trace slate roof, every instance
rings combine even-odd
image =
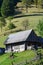
[[[31,29],[32,30],[28,30],[19,32],[12,34],[10,34],[5,42],[5,44],[9,44],[14,43],[25,41],[28,40],[26,41],[36,42],[43,43],[43,38],[37,36],[33,30]],[[32,34],[32,32],[33,32],[33,33]]]
[[[30,34],[32,30],[33,29],[29,30],[23,31],[17,33],[11,34],[10,34],[5,42],[5,44],[15,43],[18,42],[25,41],[28,37]]]

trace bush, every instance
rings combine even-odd
[[[8,28],[11,29],[13,29],[17,27],[11,22],[8,24]]]
[[[41,20],[39,20],[39,22],[37,26],[37,29],[40,35],[43,36],[43,19]]]

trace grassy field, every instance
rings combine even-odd
[[[13,30],[21,30],[19,29],[24,30],[23,21],[28,20],[28,22],[29,24],[27,29],[29,30],[30,29],[34,29],[37,34],[38,34],[37,29],[37,24],[40,22],[38,21],[43,19],[43,16],[39,16],[35,15],[37,16],[28,16],[24,17],[26,16],[18,18],[13,18],[12,21],[15,25],[17,27]],[[7,24],[9,22],[7,19]]]
[[[11,21],[18,27],[16,28],[20,28],[23,29],[23,24],[22,26],[23,22],[23,21],[28,20],[28,21],[30,25],[29,24],[28,29],[32,29],[30,28],[35,29],[36,28],[39,21],[40,20],[42,20],[43,16],[27,16],[27,17],[15,18]]]
[[[13,58],[14,63],[18,63],[22,62],[26,60],[30,60],[36,56],[34,55],[36,55],[34,51],[30,50],[28,50],[23,52],[17,53],[14,54],[14,60]],[[10,54],[8,53],[9,54],[5,54],[1,56],[0,57],[0,65],[11,65],[12,60],[9,58]]]

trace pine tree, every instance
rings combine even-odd
[[[0,17],[1,15],[1,8],[3,0],[0,0]]]
[[[2,6],[1,9],[1,13],[3,17],[11,16],[14,15],[14,0],[3,0]]]

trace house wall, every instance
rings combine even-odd
[[[32,46],[27,46],[27,50],[31,50],[32,48]]]
[[[30,50],[35,46],[33,45],[37,43],[28,42],[24,42],[22,43],[18,43],[18,45],[16,44],[17,45],[13,45],[9,44],[11,45],[6,45],[6,52],[11,52],[11,48],[12,46],[13,52],[21,52],[25,50],[29,50],[28,49]]]
[[[13,46],[15,45],[12,46],[13,52],[21,52],[25,50],[25,44],[21,44],[23,45],[19,45]],[[7,45],[6,47],[6,51],[4,52],[11,52],[11,45]]]
[[[11,45],[6,45],[6,49],[5,52],[11,52]]]
[[[21,52],[25,50],[25,44],[21,44],[23,45],[13,46],[14,53],[15,52]]]

